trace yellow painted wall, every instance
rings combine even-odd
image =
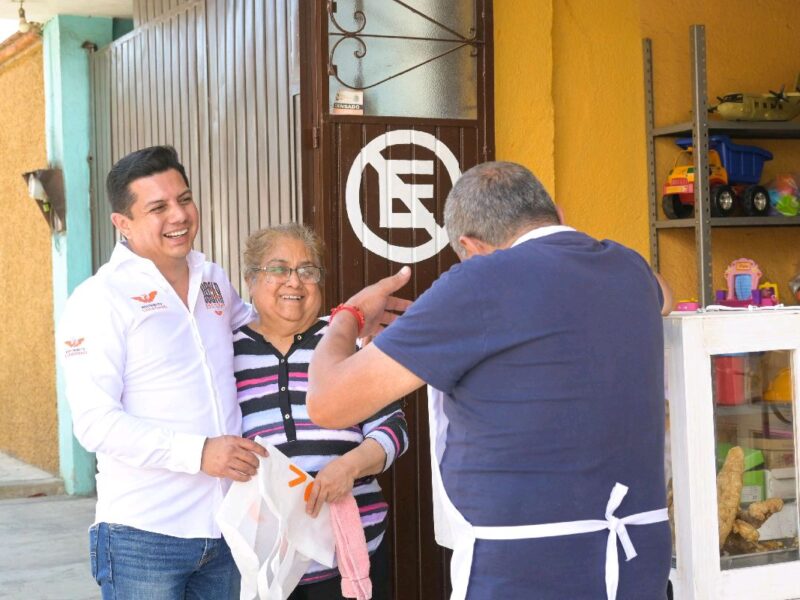
[[[553,62],[552,27],[553,8],[551,0],[501,0],[494,3],[495,99],[495,113],[496,156],[498,160],[508,160],[521,163],[533,171],[551,194],[555,195],[554,137],[555,131],[553,96]]]
[[[643,86],[638,2],[634,0],[562,0],[555,3],[553,36],[554,52],[554,82],[556,170],[557,201],[565,211],[568,224],[599,238],[610,238],[629,246],[648,257],[648,227],[646,201],[646,171]]]
[[[762,91],[792,85],[800,65],[800,3],[787,3],[780,0],[727,0],[723,3],[686,0],[495,0],[495,54],[496,136],[498,158],[520,162],[534,169],[565,211],[568,223],[597,237],[615,239],[649,257],[642,37],[653,39],[656,125],[689,120],[691,101],[689,43],[689,24],[704,23],[707,27],[709,97],[735,91]],[[783,301],[789,301],[786,282],[800,270],[800,255],[794,251],[800,241],[800,228],[738,229],[713,230],[715,288],[724,286],[722,272],[732,260],[744,256],[758,261],[766,277],[779,283]],[[661,234],[661,269],[680,299],[696,295],[696,272],[692,231],[669,231]],[[800,141],[755,141],[776,155],[765,169],[764,181],[782,171],[800,171]],[[659,140],[657,148],[657,180],[660,187],[676,154],[673,140]]]
[[[0,297],[4,298],[4,314],[0,322],[0,403],[2,410],[0,421],[0,450],[51,472],[58,471],[58,445],[53,337],[51,251],[49,230],[36,205],[27,195],[21,173],[46,166],[45,121],[42,57],[42,46],[40,42],[0,66],[0,204]]]
[[[528,165],[543,181],[566,214],[567,223],[596,236],[615,239],[648,254],[643,92],[641,82],[640,23],[636,0],[581,1],[573,0],[498,0],[494,3],[495,49],[496,140],[498,157]]]

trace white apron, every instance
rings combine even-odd
[[[605,565],[605,580],[608,600],[615,600],[619,579],[617,538],[623,546],[627,561],[637,556],[626,529],[626,525],[642,525],[665,521],[668,517],[666,508],[634,514],[620,519],[613,515],[629,489],[621,483],[615,483],[605,509],[605,520],[585,520],[566,522],[516,526],[474,526],[467,521],[450,500],[444,487],[441,475],[440,464],[446,445],[448,420],[443,410],[443,393],[428,385],[429,420],[435,537],[438,544],[452,549],[451,570],[452,595],[450,600],[465,600],[472,562],[475,539],[494,540],[529,539],[570,535],[609,530]]]

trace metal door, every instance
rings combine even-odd
[[[201,227],[194,246],[224,267],[234,285],[243,291],[243,275],[240,268],[241,250],[248,235],[261,227],[300,219],[300,183],[299,136],[300,125],[298,0],[134,0],[135,30],[91,56],[94,121],[92,179],[93,256],[95,269],[108,259],[115,240],[103,184],[111,164],[131,151],[158,143],[176,146],[189,177],[201,215]]]
[[[300,8],[304,220],[320,232],[327,246],[325,299],[331,306],[408,263],[413,267],[413,284],[402,292],[408,297],[416,297],[457,260],[447,241],[442,218],[445,198],[460,173],[477,163],[493,159],[492,36],[491,0],[338,0],[310,0]],[[435,544],[433,532],[426,396],[421,391],[404,399],[412,447],[381,480],[389,502],[392,525],[387,539],[392,548],[394,597],[398,600],[445,598],[450,590],[446,553]],[[338,91],[362,93],[363,114],[332,114]]]

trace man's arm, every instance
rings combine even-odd
[[[406,395],[424,384],[423,380],[372,344],[355,353],[355,341],[358,334],[358,322],[355,316],[342,310],[331,320],[326,333],[315,350],[309,369],[309,385],[306,401],[309,417],[317,424],[327,428],[344,428],[366,420],[391,402]],[[411,303],[390,295],[408,283],[411,271],[405,266],[400,272],[366,288],[348,300],[346,304],[358,307],[364,314],[366,320],[361,336],[375,335],[396,318],[395,312],[404,311]]]
[[[658,273],[653,273],[661,289],[663,298],[661,314],[664,316],[668,315],[672,310],[673,302],[673,298],[670,286],[669,286],[664,278]]]
[[[70,301],[61,320],[57,336],[59,353],[66,384],[66,394],[71,409],[75,435],[83,447],[92,452],[102,452],[130,466],[148,468],[162,468],[176,472],[197,473],[201,469],[209,475],[246,481],[255,471],[258,461],[253,452],[265,455],[265,450],[251,441],[233,435],[207,439],[205,435],[173,431],[126,413],[121,403],[125,366],[125,338],[127,331],[121,317],[113,312],[111,300],[100,295],[79,292]]]

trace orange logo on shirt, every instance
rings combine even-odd
[[[69,358],[79,356],[87,355],[87,348],[82,346],[85,338],[82,337],[78,338],[74,338],[63,341],[68,348],[64,352],[64,357]]]
[[[151,292],[138,296],[131,297],[133,299],[145,304],[150,303],[154,300],[157,294],[157,291],[151,291]]]
[[[308,475],[293,465],[291,463],[289,466],[291,471],[293,471],[297,476],[296,478],[289,481],[288,484],[289,487],[295,487],[303,483],[308,479]],[[304,501],[307,502],[313,488],[313,482],[309,482],[304,492]]]

